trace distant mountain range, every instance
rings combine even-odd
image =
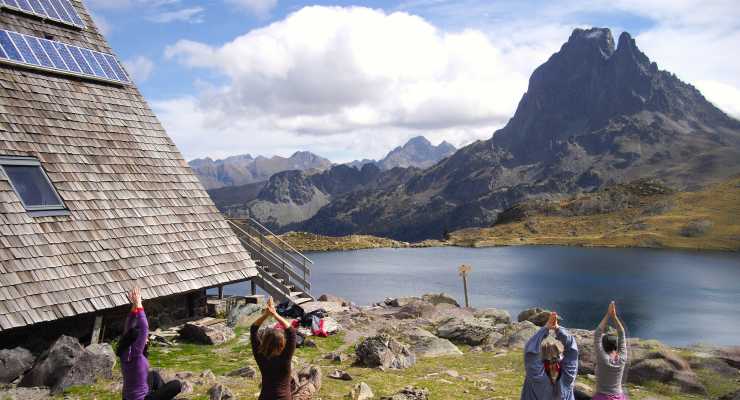
[[[189,162],[190,167],[197,175],[206,189],[212,189],[231,186],[236,186],[265,181],[275,173],[288,170],[315,171],[322,171],[331,167],[332,163],[326,159],[306,151],[300,151],[287,158],[278,156],[268,158],[261,156],[253,157],[248,154],[229,157],[225,159],[215,161],[210,158],[196,159]]]
[[[367,164],[375,164],[382,170],[389,170],[396,167],[400,167],[405,168],[412,167],[424,169],[432,166],[441,160],[453,154],[457,150],[453,145],[445,141],[435,146],[423,136],[418,136],[411,139],[405,144],[394,149],[386,155],[386,157],[378,161],[366,159],[354,161],[347,164],[358,169]]]

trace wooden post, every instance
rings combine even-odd
[[[470,307],[469,300],[467,281],[467,277],[468,273],[473,269],[470,266],[466,265],[461,265],[458,270],[459,273],[463,280],[464,291],[465,299],[465,305],[468,309]]]
[[[252,278],[251,280],[250,278],[251,294],[253,296],[257,294],[256,285],[256,281],[255,283],[254,278]]]
[[[218,286],[218,299],[221,300],[224,298],[224,286],[222,285],[220,286]]]
[[[99,343],[102,326],[103,317],[99,315],[95,317],[91,340],[90,344],[97,344]]]

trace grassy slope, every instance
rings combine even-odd
[[[615,247],[662,247],[683,249],[725,250],[740,251],[740,177],[697,192],[683,192],[672,195],[674,207],[660,215],[644,216],[636,209],[629,209],[607,214],[571,217],[545,216],[541,215],[529,217],[529,224],[538,227],[534,233],[526,225],[526,221],[512,223],[486,228],[473,228],[452,232],[450,243],[454,245],[466,246],[522,245],[529,244],[602,246]],[[679,233],[690,221],[709,220],[714,224],[706,234],[696,237],[685,237]]]
[[[523,363],[521,351],[497,355],[493,353],[471,353],[467,347],[461,347],[466,355],[421,359],[414,367],[404,370],[392,370],[383,372],[376,369],[354,367],[348,362],[341,364],[322,359],[322,355],[340,348],[343,344],[342,335],[325,338],[313,338],[319,347],[298,349],[296,356],[301,360],[321,365],[324,377],[322,389],[316,398],[327,399],[343,399],[355,384],[364,381],[373,389],[376,398],[393,393],[408,385],[427,388],[431,394],[431,399],[518,399],[522,382]],[[246,365],[255,365],[244,334],[245,330],[240,330],[237,338],[222,346],[178,345],[173,348],[154,348],[150,357],[152,367],[164,369],[169,372],[190,371],[196,375],[209,368],[217,375],[217,381],[229,387],[238,399],[256,399],[259,391],[259,379],[232,378],[220,376]],[[120,398],[120,377],[113,381],[103,381],[91,386],[72,388],[58,398],[111,400]],[[677,394],[660,385],[650,385],[646,387],[630,387],[631,399],[665,399],[690,400],[698,397]],[[719,396],[740,388],[738,381],[721,377],[708,371],[697,371],[712,395]],[[193,378],[194,392],[186,397],[196,400],[207,399],[207,390],[215,383]],[[346,370],[355,378],[350,382],[329,379],[325,376],[335,368]],[[462,378],[454,378],[446,374],[446,370],[456,370]],[[578,379],[593,384],[585,378]]]

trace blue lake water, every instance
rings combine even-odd
[[[381,301],[386,297],[417,295],[429,292],[443,292],[453,295],[462,305],[464,297],[462,282],[457,273],[458,265],[467,264],[474,267],[469,279],[470,302],[472,307],[496,307],[508,310],[514,318],[522,309],[538,306],[558,311],[564,318],[563,326],[592,329],[602,317],[610,300],[615,300],[631,336],[657,339],[673,345],[701,343],[721,345],[740,345],[740,253],[690,252],[644,249],[616,249],[538,246],[472,248],[379,249],[342,252],[320,252],[307,255],[314,261],[311,280],[313,294],[332,293],[363,305]],[[244,294],[248,289],[244,284],[226,288],[227,293]]]

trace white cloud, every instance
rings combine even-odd
[[[160,23],[181,22],[194,23],[203,23],[203,13],[205,9],[201,7],[193,7],[191,8],[187,8],[171,11],[161,12],[146,19],[148,19],[153,22]]]
[[[91,16],[98,30],[102,35],[107,36],[112,32],[112,26],[108,20],[104,16],[95,13],[91,13]]]
[[[166,57],[177,59],[185,65],[217,71],[229,80],[226,86],[205,90],[194,107],[213,118],[207,122],[211,132],[222,132],[235,125],[247,125],[262,132],[283,132],[300,135],[332,136],[349,134],[383,136],[396,132],[404,136],[433,131],[456,130],[456,137],[489,136],[493,127],[502,125],[511,115],[526,86],[528,72],[513,70],[487,36],[478,31],[444,32],[419,17],[400,12],[390,14],[366,8],[307,7],[276,23],[250,32],[218,47],[190,41],[180,41],[166,50]],[[243,138],[248,138],[258,131],[242,130]],[[170,133],[176,137],[181,133],[170,128]]]
[[[142,56],[137,57],[129,60],[125,60],[124,64],[127,71],[136,83],[141,83],[147,80],[150,76],[154,68],[154,64],[149,58]]]
[[[259,17],[263,18],[269,15],[270,11],[275,8],[277,4],[277,0],[225,0],[227,3],[246,10],[250,12]]]
[[[153,8],[157,8],[163,6],[180,4],[180,0],[86,0],[86,5],[93,9],[98,9],[117,10],[129,8],[135,6],[139,7],[144,6]]]

